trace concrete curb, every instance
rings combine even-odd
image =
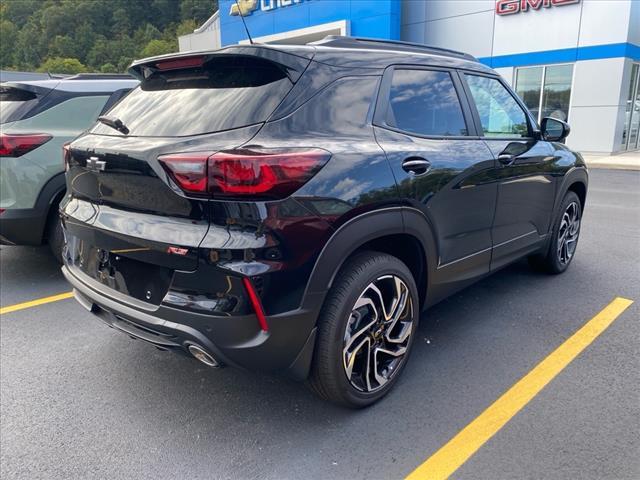
[[[640,165],[632,165],[620,163],[590,162],[587,161],[587,165],[589,169],[608,169],[623,170],[636,171],[640,171]]]
[[[630,152],[614,155],[596,155],[583,153],[583,157],[589,168],[598,169],[610,169],[623,170],[640,171],[640,152]]]

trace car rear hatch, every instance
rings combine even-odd
[[[168,288],[174,270],[193,271],[198,267],[198,247],[209,229],[210,196],[190,193],[179,187],[175,172],[169,172],[158,157],[178,152],[215,152],[239,147],[251,139],[291,89],[310,60],[261,47],[236,47],[206,55],[161,57],[134,64],[130,71],[141,79],[141,85],[105,114],[107,118],[71,144],[65,153],[69,197],[63,215],[68,235],[69,249],[68,262],[94,279],[119,291],[158,305]]]

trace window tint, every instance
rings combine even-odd
[[[528,125],[525,112],[505,87],[497,79],[473,75],[466,75],[467,82],[478,111],[484,136],[489,137],[529,137]]]
[[[38,102],[38,98],[36,94],[28,91],[10,87],[0,87],[0,124],[21,120]]]
[[[188,136],[237,128],[265,121],[289,91],[292,84],[282,69],[273,63],[256,57],[222,56],[211,60],[202,67],[176,70],[156,71],[114,106],[108,115],[119,119],[128,127],[130,136]],[[98,123],[92,132],[107,135],[121,135],[116,130]]]
[[[396,69],[393,74],[386,123],[401,130],[422,135],[445,136],[467,135],[467,130],[459,99],[449,72],[420,70]]]
[[[108,99],[99,115],[103,115],[107,112],[119,101],[128,93],[132,90],[129,88],[124,88],[126,89],[121,89],[114,91]]]

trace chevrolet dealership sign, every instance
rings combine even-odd
[[[251,14],[259,7],[261,11],[267,12],[281,7],[285,7],[300,3],[304,0],[238,0],[237,3],[232,3],[229,14],[235,16],[242,14],[243,17]]]
[[[495,8],[496,15],[509,15],[527,12],[529,9],[534,10],[538,10],[541,8],[547,8],[580,3],[580,0],[497,0]]]

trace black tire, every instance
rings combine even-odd
[[[568,191],[562,201],[555,223],[553,227],[552,236],[548,249],[546,253],[533,255],[528,257],[529,264],[534,270],[541,271],[551,274],[559,274],[564,272],[569,266],[574,257],[579,239],[580,227],[582,216],[582,206],[579,198],[576,193],[572,191]],[[563,223],[566,213],[572,208],[576,209],[578,222],[571,254],[568,259],[559,252],[559,248],[562,235]]]
[[[50,250],[57,261],[61,264],[63,263],[64,233],[63,233],[61,220],[58,213],[58,206],[53,206],[47,226],[47,239]]]
[[[308,384],[312,391],[324,399],[340,405],[352,408],[362,408],[377,402],[393,388],[403,369],[409,356],[419,319],[419,299],[414,278],[406,265],[395,257],[382,253],[366,251],[355,255],[347,261],[338,274],[325,300],[318,322],[318,335]],[[370,339],[380,344],[368,344],[368,349],[361,348],[358,358],[376,359],[376,345],[382,348],[404,348],[405,353],[398,357],[380,355],[383,359],[373,364],[383,369],[374,368],[376,373],[381,372],[386,381],[370,391],[358,389],[347,376],[345,359],[343,353],[348,332],[347,328],[353,328],[353,337]],[[395,322],[382,322],[388,327],[379,327],[374,333],[361,335],[354,332],[360,329],[359,322],[366,323],[375,316],[356,314],[358,326],[354,317],[354,306],[370,291],[373,282],[390,282],[398,288],[397,278],[403,282],[398,299],[404,298],[404,305],[401,312],[400,301],[389,305],[395,305],[399,319]],[[401,345],[394,343],[387,347],[388,337],[399,327],[403,333],[398,333],[398,338],[404,338],[408,330],[409,336]]]

